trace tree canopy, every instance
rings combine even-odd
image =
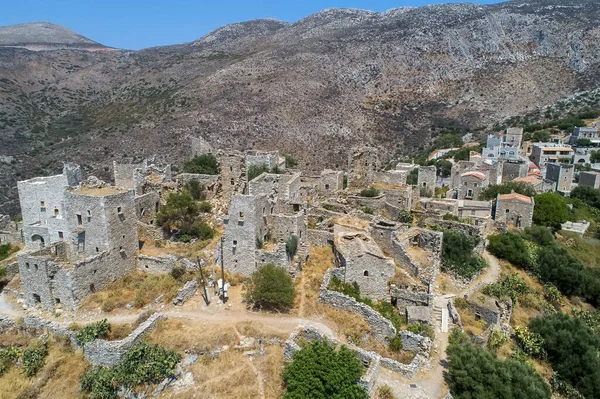
[[[542,378],[530,366],[515,360],[499,360],[495,355],[484,349],[463,341],[458,343],[452,343],[447,349],[449,364],[448,381],[452,395],[455,399],[496,398],[512,399],[510,398],[549,399],[551,395],[549,387]]]
[[[548,360],[552,365],[553,369],[559,378],[568,382],[587,398],[600,398],[600,365],[598,354],[600,347],[600,340],[588,326],[582,320],[558,313],[532,319],[530,323],[530,329],[541,336],[543,340],[543,347],[547,355]]]
[[[535,204],[533,216],[533,222],[539,225],[551,227],[557,230],[560,229],[561,224],[567,221],[569,217],[569,211],[566,203],[562,197],[558,194],[548,192],[550,193],[543,193],[535,196]]]
[[[469,278],[473,277],[481,270],[487,266],[484,260],[480,257],[472,252],[478,243],[478,239],[455,230],[444,230],[442,249],[442,259],[444,269],[452,271],[462,277]]]
[[[272,264],[266,264],[253,273],[247,285],[246,299],[258,307],[279,310],[288,310],[293,304],[296,293],[294,287],[293,280],[286,269]]]
[[[495,200],[498,194],[509,194],[513,191],[520,194],[533,197],[537,194],[534,189],[531,185],[521,182],[510,181],[499,185],[489,185],[488,187],[481,191],[478,197],[481,200]]]
[[[192,237],[203,239],[211,239],[214,235],[214,231],[200,216],[200,207],[189,192],[184,191],[170,194],[167,198],[166,204],[161,207],[157,215],[157,223],[163,227],[163,229],[170,231],[173,226],[179,230],[180,236],[185,241]]]
[[[211,175],[215,175],[219,174],[219,166],[217,160],[215,156],[211,154],[204,154],[200,155],[197,155],[192,158],[184,162],[183,170],[185,173],[204,174]]]
[[[326,342],[314,341],[293,355],[293,361],[285,366],[282,376],[286,387],[286,391],[283,396],[284,399],[368,399],[369,397],[365,389],[357,384],[363,373],[363,365],[354,352],[343,346],[338,352]]]

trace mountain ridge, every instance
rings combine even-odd
[[[557,1],[532,0],[501,3],[493,5],[453,4],[399,9],[378,13],[329,9],[290,24],[271,20],[258,20],[220,28],[191,43],[132,51],[86,52],[68,50],[33,52],[18,48],[0,47],[0,213],[18,213],[15,181],[59,171],[62,161],[80,162],[87,172],[109,180],[113,160],[125,162],[156,154],[158,160],[178,164],[188,154],[190,136],[202,136],[214,146],[238,150],[253,149],[278,150],[295,155],[303,169],[317,172],[324,167],[344,169],[348,147],[365,142],[380,147],[383,160],[402,158],[422,149],[445,128],[484,134],[497,123],[515,115],[539,111],[577,92],[593,90],[600,86],[600,27],[589,23],[600,18],[600,4],[579,0],[565,7]],[[600,107],[597,103],[581,105]]]

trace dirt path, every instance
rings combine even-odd
[[[260,371],[257,369],[253,362],[252,356],[248,356],[246,360],[246,361],[255,374],[259,391],[259,393],[263,399],[264,397],[264,378]],[[237,336],[240,341],[244,338],[243,337],[238,330],[234,324],[233,329],[233,330]]]

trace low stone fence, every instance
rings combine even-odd
[[[390,296],[396,299],[396,308],[403,309],[407,306],[429,306],[430,304],[431,295],[425,292],[419,291],[414,291],[407,289],[402,289],[393,285],[390,289]]]
[[[176,296],[173,300],[173,305],[181,305],[191,297],[197,293],[198,289],[198,285],[197,280],[193,279],[195,280],[188,281],[178,292]]]
[[[191,270],[198,270],[198,265],[186,258],[178,258],[173,255],[161,255],[156,257],[140,254],[137,258],[138,270],[151,274],[166,274],[171,272],[174,267],[182,267]]]
[[[428,359],[423,355],[418,353],[413,359],[410,364],[404,364],[389,358],[385,358],[374,352],[368,351],[353,345],[346,345],[349,349],[355,352],[367,369],[358,383],[365,388],[370,395],[374,394],[375,385],[382,367],[400,374],[406,378],[410,379],[414,378],[421,368],[428,363]],[[343,345],[340,341],[326,336],[314,327],[310,325],[299,325],[290,335],[284,345],[284,359],[288,360],[292,360],[294,354],[301,349],[299,342],[316,340],[328,342],[334,346]]]
[[[24,327],[39,330],[45,330],[50,332],[55,335],[68,337],[76,348],[78,345],[75,339],[76,332],[51,321],[35,316],[25,316],[22,320],[22,322],[16,320],[9,317],[0,316],[0,331],[13,328]]]
[[[392,338],[396,335],[396,330],[390,321],[370,307],[355,300],[355,299],[336,291],[329,290],[328,287],[331,280],[334,275],[343,280],[342,274],[344,270],[332,268],[327,271],[321,285],[318,301],[329,305],[337,309],[346,310],[356,313],[362,316],[373,331],[375,338],[380,341],[385,342]]]
[[[84,345],[84,354],[86,358],[92,365],[99,366],[113,366],[123,361],[128,351],[141,339],[143,335],[152,330],[157,322],[163,318],[162,314],[158,313],[154,313],[151,317],[141,324],[130,334],[124,339],[117,341],[110,341],[99,339],[89,342]]]

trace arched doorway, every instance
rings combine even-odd
[[[37,244],[40,248],[43,248],[45,245],[45,241],[43,237],[39,235],[35,234],[37,235],[33,235],[31,238],[32,243],[35,245]]]

